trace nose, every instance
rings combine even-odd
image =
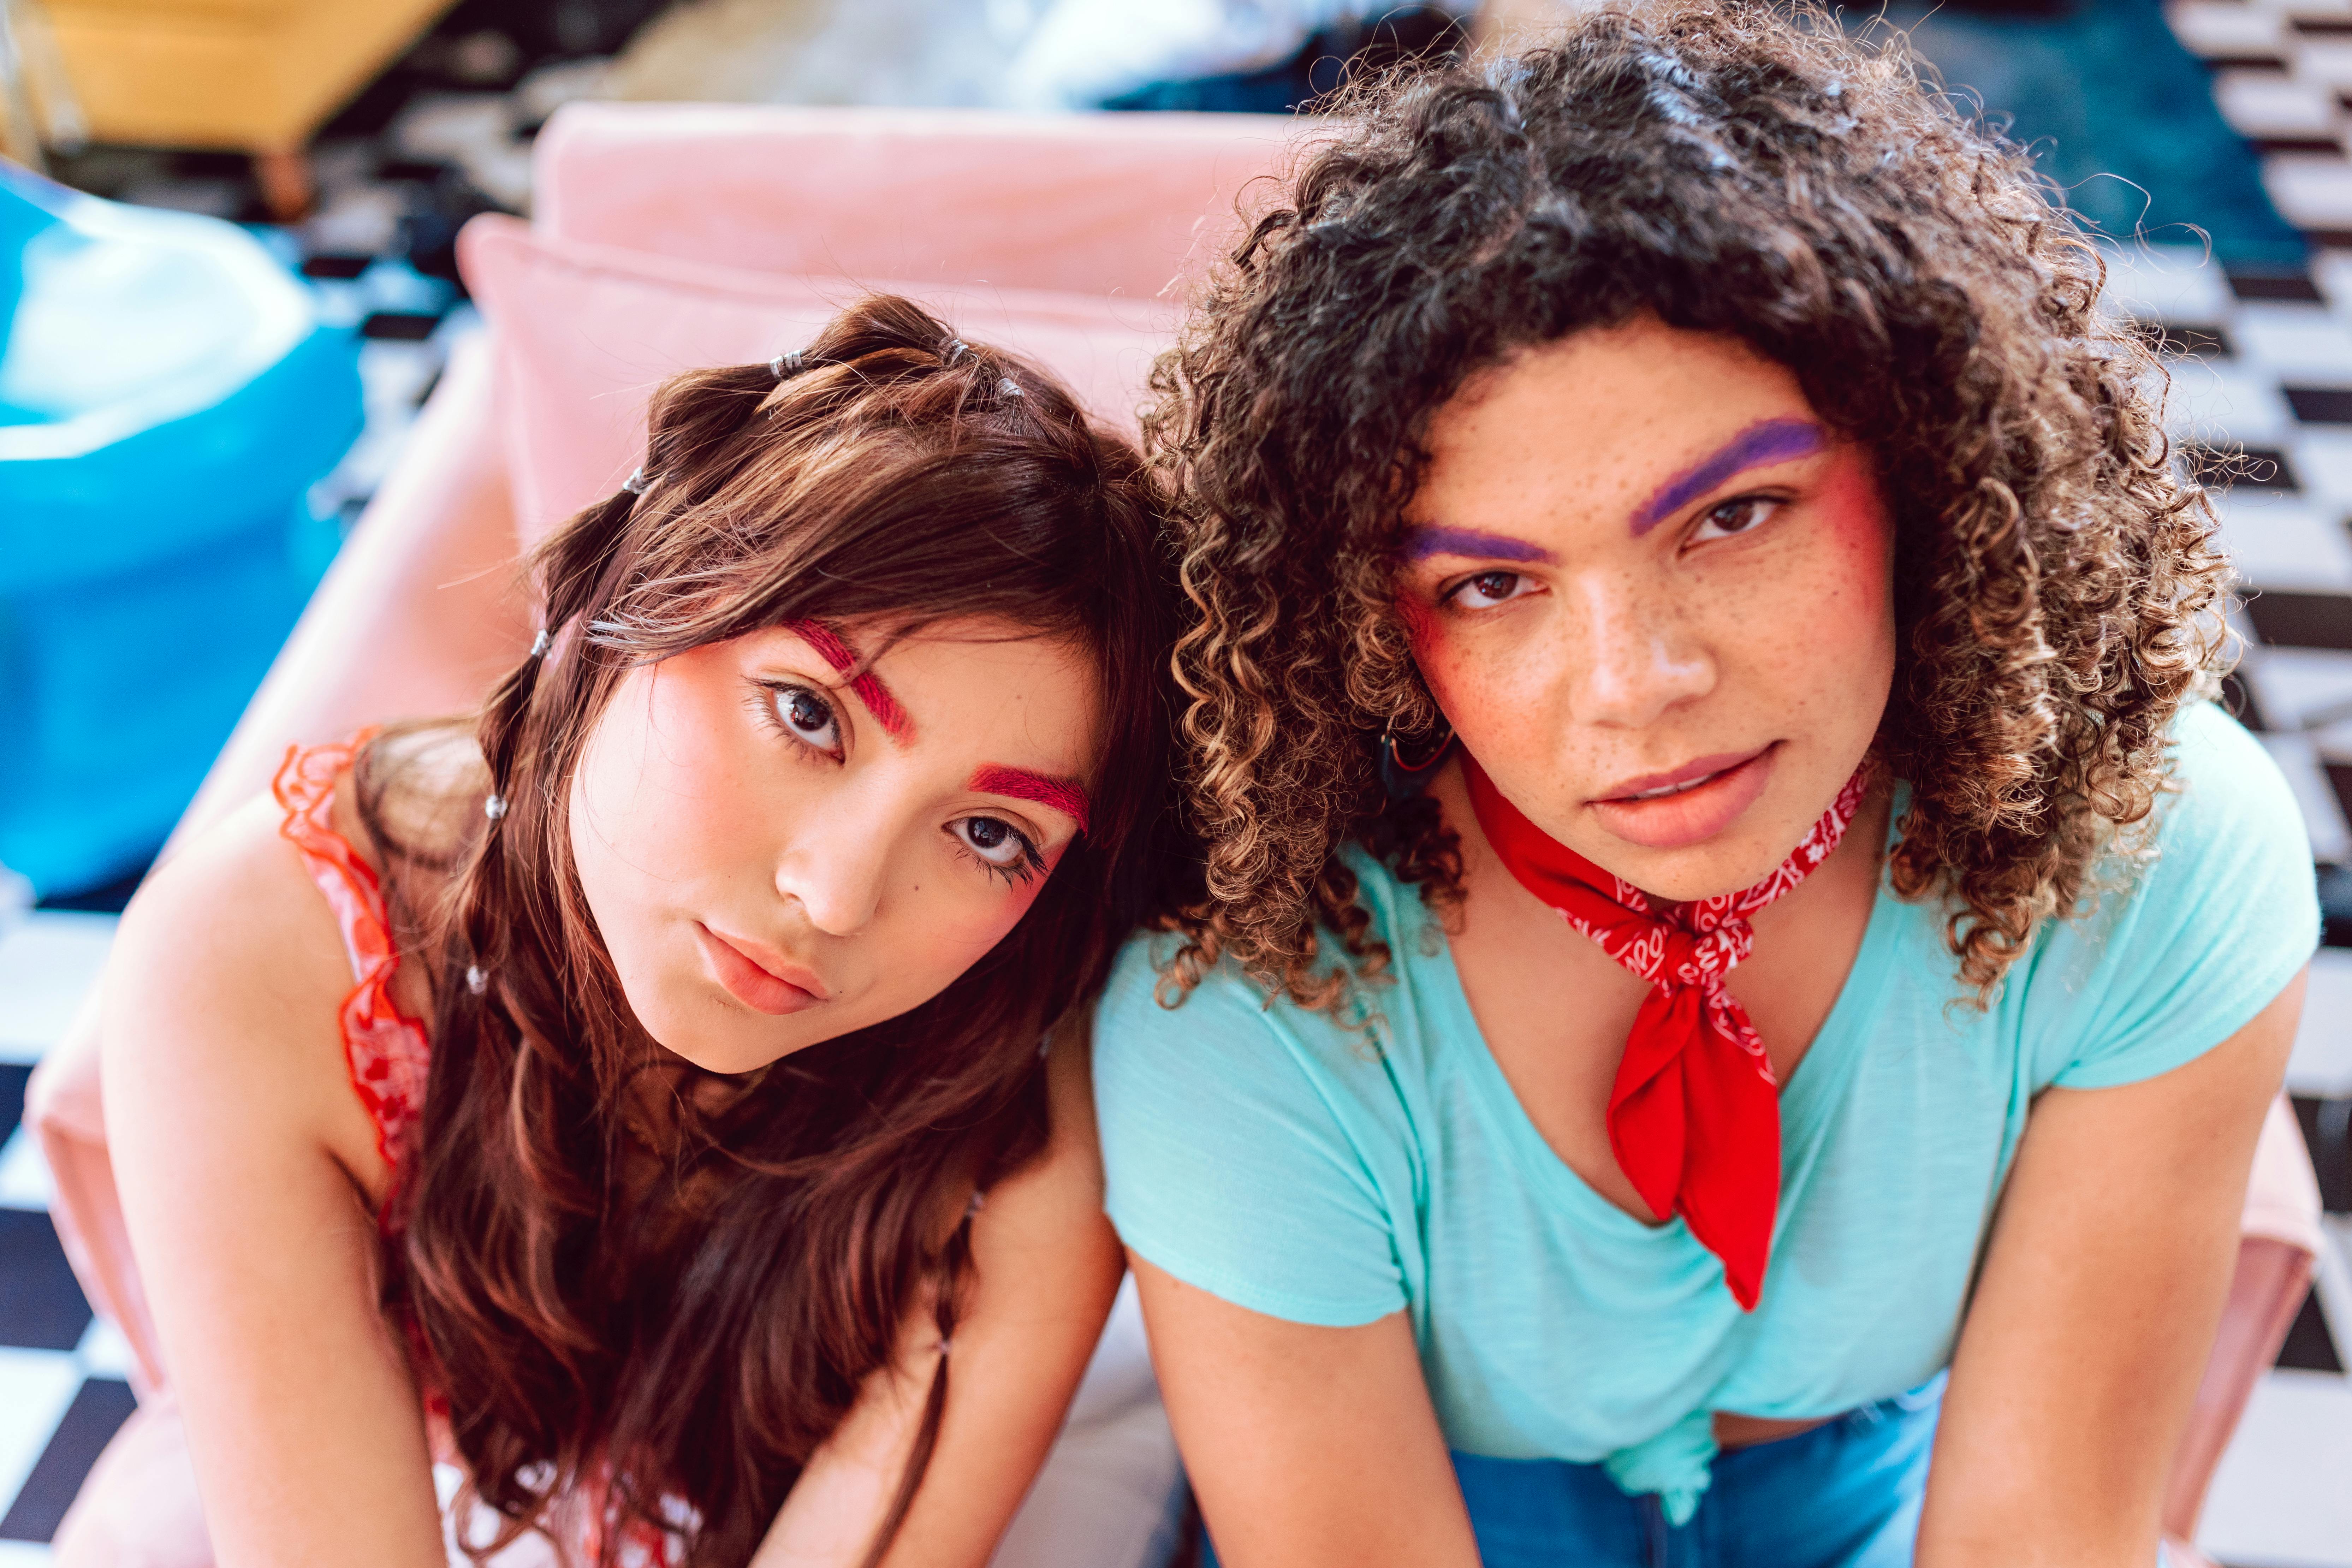
[[[1578,673],[1571,694],[1574,711],[1585,723],[1638,730],[1654,722],[1679,704],[1705,696],[1716,685],[1718,670],[1712,650],[1675,611],[1670,595],[1635,573],[1606,573],[1575,580],[1579,646],[1570,654]]]
[[[774,883],[782,897],[801,906],[812,926],[829,935],[848,937],[863,931],[874,921],[887,884],[891,848],[898,835],[878,810],[857,811],[851,801],[835,799],[828,810],[803,816],[778,863]]]

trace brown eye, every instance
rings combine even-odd
[[[805,688],[786,686],[774,689],[772,701],[778,721],[789,735],[821,751],[838,750],[840,740],[837,719],[833,708],[820,696]]]
[[[1028,847],[1019,834],[1008,825],[997,818],[976,816],[961,819],[955,826],[966,843],[983,859],[993,865],[1009,866],[1019,862]]]
[[[1782,503],[1771,498],[1751,496],[1736,498],[1719,504],[1708,511],[1693,536],[1695,540],[1730,537],[1751,531],[1772,515]]]
[[[1450,596],[1457,606],[1467,609],[1481,609],[1494,606],[1517,596],[1530,584],[1522,574],[1507,571],[1492,571],[1476,574],[1456,586]]]
[[[987,868],[988,872],[1010,884],[1030,882],[1044,867],[1035,845],[1024,832],[999,818],[975,815],[949,823],[948,831]]]

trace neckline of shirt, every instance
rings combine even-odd
[[[1473,1086],[1474,1100],[1541,1193],[1557,1199],[1574,1219],[1612,1237],[1687,1248],[1715,1263],[1677,1215],[1656,1226],[1643,1221],[1610,1201],[1553,1151],[1531,1119],[1486,1043],[1442,931],[1437,952],[1425,958],[1438,978],[1433,997],[1437,1050],[1457,1056]],[[1784,1194],[1803,1188],[1785,1184],[1791,1154],[1809,1146],[1852,1076],[1853,1060],[1865,1039],[1892,969],[1892,947],[1901,940],[1898,927],[1906,906],[1886,885],[1882,869],[1865,931],[1834,1003],[1806,1054],[1783,1085],[1780,1097]],[[1898,783],[1881,855],[1892,847],[1907,790]],[[1412,912],[1432,918],[1416,905]]]

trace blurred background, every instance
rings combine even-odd
[[[29,1070],[66,1031],[105,956],[114,918],[188,804],[330,565],[363,521],[452,355],[483,329],[457,266],[456,235],[477,214],[533,212],[533,139],[566,104],[595,100],[944,107],[1026,114],[1303,113],[1352,72],[1541,31],[1556,0],[1396,6],[1310,0],[0,0],[0,1568],[36,1563],[91,1460],[131,1406],[130,1352],[83,1300],[47,1217],[52,1178],[19,1120]],[[2289,1083],[2330,1215],[2315,1282],[2214,1479],[2200,1543],[2234,1568],[2352,1568],[2352,0],[1959,0],[1887,5],[1881,26],[1906,29],[1952,91],[2036,150],[2042,169],[2112,244],[2117,300],[2169,355],[2182,461],[2220,483],[2227,541],[2244,574],[2247,655],[2231,700],[2290,773],[2308,821],[2330,921]]]

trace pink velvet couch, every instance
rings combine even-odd
[[[1131,420],[1150,357],[1174,325],[1178,279],[1229,237],[1252,178],[1280,168],[1298,131],[1288,121],[1213,115],[1035,119],[956,112],[587,105],[564,110],[540,138],[534,220],[482,220],[465,236],[462,258],[492,329],[456,354],[397,467],[352,536],[180,826],[183,837],[263,789],[286,748],[391,717],[465,710],[528,645],[532,630],[514,567],[520,549],[635,467],[644,392],[665,373],[696,363],[764,359],[790,346],[864,283],[914,294],[977,338],[1023,349],[1071,380],[1106,418]],[[2302,1297],[2317,1244],[2317,1196],[2295,1127],[2281,1109],[2265,1130],[2231,1305],[2167,1498],[2168,1531],[2189,1538],[2215,1463]],[[26,1109],[56,1179],[55,1221],[90,1300],[131,1341],[140,1398],[155,1402],[169,1386],[108,1163],[93,1020],[88,1012],[33,1078]]]

